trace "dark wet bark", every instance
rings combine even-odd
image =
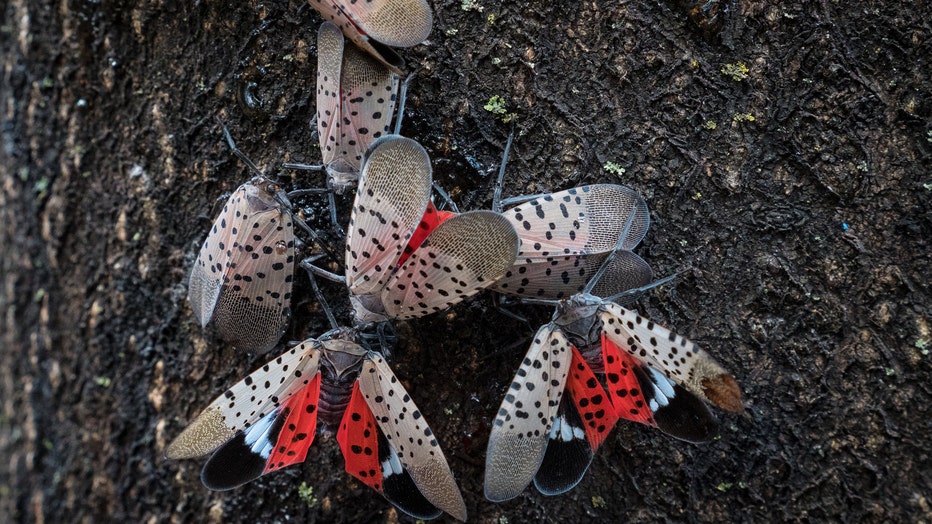
[[[702,344],[732,370],[747,394],[748,417],[721,416],[722,438],[705,446],[685,444],[622,422],[602,448],[582,484],[565,496],[546,498],[529,489],[515,501],[495,505],[481,498],[482,467],[489,423],[532,332],[496,311],[483,298],[444,315],[402,325],[394,367],[437,432],[463,489],[472,520],[487,522],[634,520],[748,521],[777,520],[915,521],[930,518],[930,265],[932,8],[925,2],[906,7],[882,2],[744,2],[727,17],[721,37],[706,41],[678,2],[476,2],[439,2],[429,44],[402,53],[417,69],[403,132],[424,144],[435,160],[435,177],[464,209],[484,207],[510,125],[482,107],[499,95],[518,130],[505,193],[520,194],[608,180],[638,188],[651,206],[653,228],[639,252],[661,276],[683,270],[681,278],[637,302],[639,310]],[[12,0],[2,5],[0,72],[0,239],[2,250],[0,402],[0,515],[3,521],[259,521],[384,522],[398,519],[386,502],[344,473],[335,440],[320,437],[302,467],[293,467],[228,493],[209,493],[199,482],[200,461],[167,462],[161,458],[166,443],[221,390],[261,363],[262,357],[228,350],[195,324],[185,298],[186,275],[215,211],[215,199],[249,176],[223,144],[216,117],[228,124],[240,147],[262,167],[320,158],[307,127],[313,108],[317,14],[300,2],[59,2]],[[300,274],[290,340],[318,334],[327,328]],[[314,175],[278,171],[287,187],[321,185]],[[303,213],[322,229],[328,223],[322,205],[308,200]],[[342,289],[325,284],[325,292],[346,315]],[[524,306],[517,309],[537,324],[550,313]],[[301,483],[313,488],[313,497],[299,496]]]

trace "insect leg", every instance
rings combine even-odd
[[[312,269],[316,267],[311,264],[312,259],[309,258],[302,261],[299,265],[306,270],[314,293],[320,305],[327,317],[332,329],[336,329],[339,327],[331,308],[320,290]]]
[[[503,204],[501,200],[501,196],[505,172],[507,161],[513,141],[514,135],[514,129],[512,126],[512,129],[507,140],[493,194],[492,211],[499,213],[501,213]]]
[[[398,109],[396,115],[396,121],[393,134],[399,135],[404,114],[407,90],[409,85],[412,80],[420,70],[418,69],[409,74],[401,85],[399,92],[399,96]]]

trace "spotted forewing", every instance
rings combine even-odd
[[[375,139],[388,134],[396,100],[398,77],[385,66],[360,50],[352,44],[345,44],[343,35],[334,24],[327,22],[321,26],[318,35],[317,122],[322,156],[329,178],[328,183],[333,189],[340,191],[354,183],[358,175],[363,154]]]
[[[518,248],[519,241],[512,225],[500,214],[479,210],[456,215],[441,222],[410,255],[400,269],[391,277],[382,294],[382,302],[389,317],[402,319],[415,318],[444,310],[493,284],[513,265]]]
[[[394,134],[376,140],[366,155],[348,229],[345,260],[347,284],[352,295],[379,294],[395,269],[407,243],[424,214],[429,201],[432,182],[430,160],[425,150],[415,141]]]
[[[514,265],[492,289],[514,296],[550,299],[562,299],[582,291],[586,284],[612,251],[619,247],[625,255],[617,263],[627,263],[632,271],[628,276],[634,288],[644,284],[650,280],[649,266],[629,251],[643,239],[649,226],[649,215],[646,203],[635,191],[628,187],[608,184],[596,184],[569,189],[534,199],[506,210],[503,214],[513,224],[521,239],[521,247]]]
[[[492,426],[486,453],[485,497],[493,501],[502,501],[514,498],[530,484],[537,472],[546,452],[549,438],[563,393],[571,359],[572,347],[562,332],[548,325],[539,330],[506,394]]]
[[[367,1],[309,0],[310,5],[320,12],[324,20],[334,23],[357,46],[399,74],[405,62],[390,47],[410,47],[425,41],[432,28],[432,11],[425,0],[371,0]]]
[[[290,299],[292,287],[294,256],[294,237],[290,204],[276,184],[260,175],[239,187],[226,203],[202,246],[190,276],[188,296],[195,317],[203,327],[212,321],[223,339],[240,349],[263,352],[274,346],[283,333],[290,315]]]

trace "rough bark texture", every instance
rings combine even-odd
[[[488,425],[532,334],[529,328],[490,307],[488,297],[456,308],[451,313],[402,325],[394,367],[439,435],[466,498],[472,521],[489,522],[846,520],[850,521],[931,521],[930,268],[932,9],[927,2],[905,5],[877,1],[743,2],[730,13],[720,38],[705,39],[678,2],[657,0],[643,2],[447,0],[435,3],[435,26],[428,44],[404,51],[414,77],[403,133],[422,142],[435,159],[435,177],[464,209],[484,207],[510,125],[482,107],[495,95],[518,117],[505,193],[513,195],[604,181],[630,184],[648,199],[654,224],[640,252],[660,276],[682,270],[681,278],[640,300],[638,309],[708,348],[737,376],[748,398],[748,416],[721,415],[722,437],[709,445],[691,446],[624,422],[615,429],[580,486],[564,496],[546,498],[530,489],[514,501],[492,505],[480,495]],[[321,186],[319,175],[273,170],[282,160],[316,162],[320,155],[306,125],[314,113],[317,13],[299,1],[12,1],[2,4],[0,72],[0,205],[2,352],[0,371],[0,520],[22,522],[102,521],[389,522],[408,520],[345,472],[334,438],[319,438],[304,463],[227,493],[209,493],[199,482],[200,461],[166,462],[163,448],[213,397],[263,361],[263,356],[235,352],[196,326],[185,298],[186,275],[222,196],[250,176],[223,143],[217,117],[227,124],[245,152],[291,187]],[[320,334],[327,326],[300,274],[289,340]],[[327,227],[323,205],[308,199],[302,212],[316,227]],[[345,319],[344,290],[327,284],[323,288]],[[536,325],[550,312],[528,306],[514,308]]]

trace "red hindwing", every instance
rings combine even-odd
[[[605,372],[607,390],[618,417],[656,427],[651,409],[647,404],[640,384],[634,370],[639,364],[627,351],[622,351],[603,333],[601,337],[602,354]]]
[[[305,390],[289,398],[281,409],[288,410],[288,415],[278,437],[276,444],[269,457],[263,474],[278,470],[293,464],[301,463],[305,460],[308,450],[314,439],[316,433],[317,419],[317,411],[320,387],[320,373],[303,389]]]
[[[442,223],[456,215],[456,213],[438,210],[430,200],[424,214],[419,224],[413,232],[397,264],[400,268],[413,251],[419,247],[433,230],[437,228]]]
[[[378,451],[378,431],[374,416],[361,394],[358,382],[354,384],[351,398],[345,412],[337,435],[337,439],[345,460],[345,468],[347,472],[378,492],[383,492],[382,477]]]
[[[603,388],[588,365],[575,347],[573,347],[569,374],[567,378],[566,391],[570,393],[584,424],[587,438],[593,451],[599,447],[615,424],[618,418]]]

